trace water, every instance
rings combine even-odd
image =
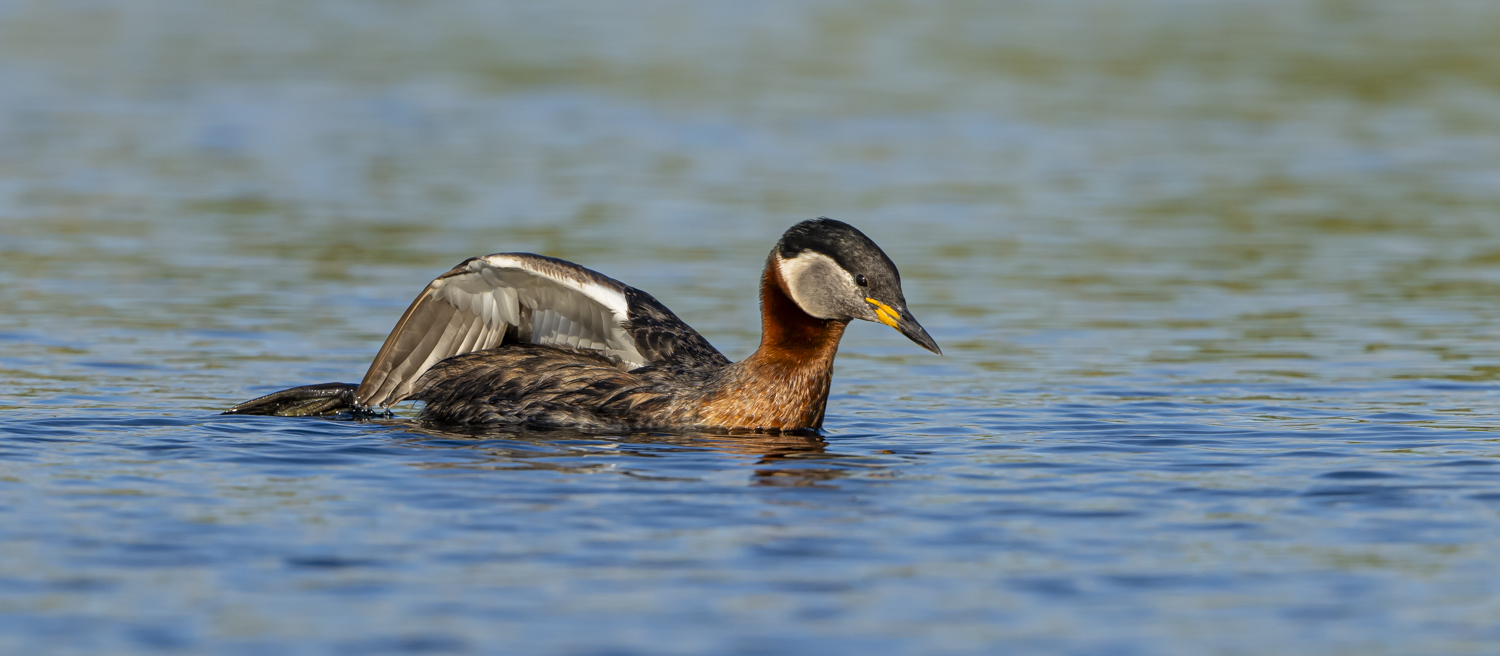
[[[675,3],[146,2],[16,2],[0,5],[0,605],[0,653],[1101,654],[1480,654],[1494,651],[1500,541],[1500,448],[1491,430],[1500,411],[1500,10],[1487,2],[1196,1]],[[844,339],[823,438],[443,432],[412,425],[218,416],[227,405],[289,385],[356,380],[401,311],[425,282],[469,255],[521,249],[569,258],[650,291],[735,359],[759,338],[755,287],[765,254],[787,225],[819,214],[858,224],[901,266],[912,309],[945,350],[933,357],[882,325],[857,324]]]

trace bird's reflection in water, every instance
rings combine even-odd
[[[720,451],[756,457],[756,466],[753,473],[753,482],[758,485],[779,486],[815,486],[849,475],[854,469],[858,457],[827,452],[828,442],[818,434],[742,434],[734,435],[705,433],[695,436],[699,444]],[[860,467],[879,466],[861,463]]]
[[[888,463],[875,458],[831,452],[827,440],[815,433],[686,432],[594,433],[562,429],[433,427],[411,420],[393,419],[374,422],[398,427],[410,436],[401,444],[443,455],[420,465],[429,468],[504,470],[541,470],[580,474],[613,473],[640,479],[663,481],[699,481],[694,465],[700,465],[704,475],[726,468],[723,455],[752,464],[752,484],[772,486],[820,486],[858,472],[886,467]]]

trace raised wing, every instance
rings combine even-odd
[[[493,348],[509,341],[573,347],[600,351],[628,370],[655,363],[642,352],[626,325],[630,321],[631,297],[642,296],[658,307],[655,299],[616,280],[567,261],[526,253],[508,253],[471,258],[437,278],[413,301],[382,346],[354,396],[360,406],[389,406],[411,396],[415,382],[433,365],[451,356]],[[708,345],[697,333],[682,325],[701,344],[688,349],[695,353]]]

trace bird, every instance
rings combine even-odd
[[[417,419],[430,425],[543,427],[589,429],[723,429],[762,432],[820,431],[824,420],[836,352],[848,324],[855,319],[886,324],[929,351],[941,355],[940,347],[908,310],[897,267],[871,239],[848,223],[822,217],[797,223],[785,231],[768,256],[760,279],[761,339],[756,352],[734,363],[650,294],[572,262],[532,253],[501,253],[467,259],[430,282],[400,317],[359,384],[328,383],[290,388],[235,405],[224,414],[295,416],[389,413],[388,407],[408,399],[424,403]]]

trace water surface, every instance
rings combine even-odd
[[[775,2],[714,9],[694,3],[236,3],[13,2],[0,5],[0,571],[0,650],[9,653],[696,653],[1379,654],[1489,653],[1496,642],[1500,399],[1500,11],[1485,2],[1082,0],[1071,2]],[[859,225],[899,264],[912,310],[945,349],[940,359],[878,324],[854,325],[844,339],[823,437],[441,431],[402,420],[362,423],[217,415],[229,404],[295,384],[357,380],[395,319],[426,281],[472,254],[527,250],[574,260],[651,292],[736,360],[758,341],[756,285],[765,254],[787,225],[821,214]]]

